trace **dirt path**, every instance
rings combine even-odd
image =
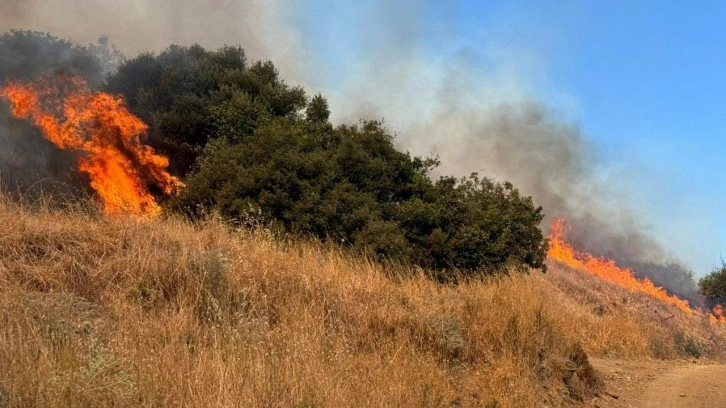
[[[642,398],[637,399],[643,408],[700,407],[726,407],[726,366],[720,365],[697,365],[676,368],[651,383]]]
[[[640,362],[600,359],[592,359],[593,364],[605,382],[604,392],[587,404],[591,407],[610,408],[692,408],[726,408],[726,366],[702,361],[680,361],[674,362],[650,361]]]

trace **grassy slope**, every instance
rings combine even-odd
[[[701,357],[717,360],[726,360],[726,324],[710,324],[706,314],[687,315],[676,308],[643,294],[635,293],[608,283],[588,274],[557,264],[550,267],[550,272],[540,277],[555,286],[562,303],[562,311],[571,317],[573,329],[588,354],[599,357],[671,359]]]
[[[581,274],[554,266],[551,273],[469,283],[455,287],[438,285],[420,277],[394,280],[387,277],[404,271],[383,268],[309,243],[280,243],[262,233],[232,232],[216,221],[193,226],[176,218],[149,222],[103,218],[85,210],[30,209],[0,201],[0,399],[0,406],[376,406],[448,406],[531,407],[572,405],[597,387],[581,347],[588,353],[601,356],[673,358],[686,355],[695,346],[702,354],[718,355],[717,341],[725,337],[721,328],[712,328],[695,317],[680,316],[652,323],[655,316],[676,314],[670,308],[610,287]]]

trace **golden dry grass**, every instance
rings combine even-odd
[[[276,241],[264,232],[233,231],[214,219],[196,225],[174,218],[144,222],[118,218],[110,219],[78,206],[58,211],[46,206],[23,206],[1,200],[0,213],[0,406],[19,406],[360,407],[447,406],[532,407],[573,405],[598,387],[583,352],[624,357],[656,356],[661,358],[682,356],[674,337],[651,331],[640,311],[603,303],[604,313],[596,304],[610,298],[583,293],[582,298],[572,295],[591,287],[570,271],[554,269],[552,273],[471,282],[454,286],[440,285],[404,270],[383,267],[312,243]],[[713,328],[697,328],[686,334],[698,340]],[[680,316],[667,324],[684,324]]]
[[[710,324],[707,314],[701,313],[690,315],[684,313],[674,306],[666,304],[647,295],[630,291],[608,283],[588,274],[573,270],[560,264],[551,264],[547,274],[535,277],[554,284],[562,312],[570,316],[574,332],[589,355],[601,357],[672,359],[681,358],[702,357],[720,360],[726,359],[726,323]]]

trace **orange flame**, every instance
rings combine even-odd
[[[671,304],[688,314],[702,314],[704,311],[692,309],[687,301],[676,296],[668,294],[664,289],[655,285],[648,278],[640,279],[636,277],[631,269],[618,267],[613,260],[598,258],[586,252],[575,250],[565,239],[565,219],[557,219],[552,224],[549,239],[549,248],[547,256],[549,259],[561,262],[571,267],[594,275],[606,281],[636,292],[645,293],[666,303]],[[726,323],[726,311],[723,306],[718,304],[708,313],[708,318],[711,323]]]
[[[648,278],[640,279],[634,276],[632,270],[618,267],[614,261],[604,258],[598,258],[586,252],[576,251],[565,239],[564,227],[566,222],[562,219],[558,219],[553,222],[550,237],[550,247],[547,255],[550,259],[562,262],[573,268],[587,272],[609,282],[636,292],[642,292],[667,303],[674,305],[688,314],[694,314],[694,310],[690,306],[688,302],[673,295],[668,294],[664,289],[655,285]]]
[[[722,305],[718,303],[713,309],[710,315],[709,314],[709,319],[711,323],[721,322],[722,323],[726,323],[726,311]]]
[[[122,98],[99,92],[91,91],[83,79],[73,76],[59,76],[52,79],[47,77],[34,84],[23,84],[11,83],[0,89],[0,95],[10,100],[15,117],[28,119],[41,129],[45,137],[61,149],[69,149],[79,153],[79,169],[90,176],[90,184],[102,200],[105,213],[111,215],[124,213],[142,217],[154,217],[160,215],[162,210],[148,188],[153,188],[164,194],[170,194],[184,185],[167,171],[169,163],[166,157],[156,154],[152,148],[141,143],[141,138],[146,135],[147,125],[128,111]]]

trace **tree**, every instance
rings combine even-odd
[[[471,275],[492,273],[511,266],[543,268],[547,242],[538,226],[544,215],[529,197],[524,197],[509,183],[499,183],[475,174],[466,178],[443,177],[434,182],[430,172],[439,164],[438,159],[414,157],[395,148],[392,134],[379,121],[362,121],[357,124],[331,125],[329,103],[320,93],[309,99],[301,88],[287,85],[269,60],[248,64],[241,47],[225,47],[213,52],[195,45],[188,47],[172,46],[157,56],[147,53],[125,62],[107,80],[106,91],[124,94],[132,110],[150,125],[150,144],[170,157],[172,172],[185,177],[186,188],[170,204],[193,216],[215,211],[227,219],[242,223],[252,219],[279,230],[337,242],[375,257],[442,271],[435,276],[446,281],[452,270]]]
[[[700,279],[698,284],[701,294],[718,303],[726,303],[726,262],[722,261],[722,265],[713,269],[711,273]]]
[[[405,256],[405,239],[395,219],[395,204],[411,196],[416,185],[427,179],[425,163],[395,149],[387,132],[376,122],[364,122],[359,126],[321,127],[316,123],[286,118],[267,121],[255,129],[251,135],[216,140],[209,144],[197,171],[187,179],[187,187],[176,202],[193,213],[201,208],[215,209],[227,218],[244,220],[261,213],[267,221],[286,230],[344,243],[381,256]]]
[[[176,202],[188,211],[215,210],[228,219],[245,220],[262,216],[259,220],[276,228],[335,241],[377,257],[445,272],[436,276],[443,279],[454,268],[465,274],[491,273],[508,266],[544,267],[546,242],[538,226],[543,217],[541,208],[535,207],[529,197],[522,197],[510,183],[498,183],[475,175],[462,179],[443,177],[435,183],[430,179],[430,171],[438,164],[437,160],[414,157],[395,149],[392,137],[380,122],[365,121],[357,125],[342,125],[335,129],[292,118],[285,118],[266,122],[251,133],[213,141],[206,149],[197,171],[187,179],[187,187]]]
[[[109,40],[107,36],[102,36],[97,39],[97,44],[89,44],[88,49],[98,60],[102,75],[108,75],[116,70],[126,59],[122,52],[116,48],[114,44],[109,43]]]
[[[199,45],[185,46],[172,45],[158,55],[146,53],[125,62],[107,78],[105,91],[124,96],[133,112],[150,125],[149,140],[151,145],[171,158],[170,170],[174,173],[183,176],[190,172],[209,140],[220,137],[241,137],[249,134],[261,123],[270,118],[296,116],[307,105],[303,88],[287,86],[271,62],[256,62],[248,66],[244,51],[239,47],[226,46],[214,51],[208,51]]]
[[[326,122],[329,120],[330,112],[327,100],[320,94],[316,94],[312,99],[308,105],[306,112],[306,119],[310,122]]]
[[[530,197],[522,197],[511,183],[501,183],[473,174],[467,178],[442,177],[437,181],[432,190],[421,198],[417,197],[401,205],[399,219],[408,239],[415,248],[415,257],[418,263],[435,270],[455,268],[466,273],[495,272],[506,266],[522,266],[543,269],[547,248],[546,241],[538,226],[543,218],[542,208],[534,206]]]

